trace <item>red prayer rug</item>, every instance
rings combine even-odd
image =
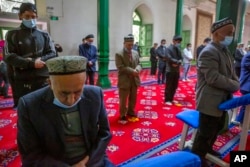
[[[118,90],[116,89],[117,77],[116,71],[109,73],[113,88],[104,90],[104,98],[113,137],[107,149],[107,153],[112,162],[119,166],[139,160],[167,153],[178,150],[178,141],[182,129],[183,123],[179,120],[175,118],[176,114],[185,109],[194,109],[195,107],[194,101],[195,97],[194,88],[195,90],[196,79],[195,77],[196,73],[195,68],[192,68],[190,72],[191,81],[187,82],[180,81],[179,86],[176,93],[175,98],[179,103],[171,106],[166,105],[164,102],[164,91],[165,85],[160,85],[156,84],[156,76],[150,76],[148,69],[143,71],[141,75],[142,81],[142,85],[138,90],[136,111],[140,120],[137,122],[129,122],[124,125],[118,123],[119,115],[119,103]],[[5,107],[0,110],[0,167],[20,167],[20,157],[17,150],[16,137],[16,126],[17,116],[16,111]],[[238,144],[237,136],[239,132],[236,127],[230,129],[230,133],[226,137],[218,138],[214,148],[226,154],[228,154],[227,150]]]

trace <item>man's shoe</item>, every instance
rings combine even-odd
[[[118,122],[119,123],[124,125],[125,124],[128,122],[125,116],[123,116],[123,118],[122,116]]]
[[[138,122],[139,120],[139,118],[137,117],[131,117],[127,119],[129,120],[127,121],[134,122]]]
[[[168,101],[164,103],[167,105],[172,106],[172,102]]]
[[[179,104],[179,102],[175,100],[171,101],[175,104]]]

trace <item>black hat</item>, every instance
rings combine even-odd
[[[178,41],[182,41],[182,37],[179,35],[175,35],[173,38],[173,40]]]
[[[85,39],[94,38],[94,35],[92,34],[90,34],[86,36]]]
[[[128,34],[128,35],[124,37],[124,42],[133,42],[134,40],[134,36],[132,34]]]
[[[226,18],[219,20],[213,23],[211,28],[211,32],[213,33],[217,30],[227,25],[232,24],[233,24],[233,21],[229,18]]]
[[[31,11],[35,13],[37,13],[37,10],[35,5],[31,3],[23,3],[20,5],[19,12],[20,14],[24,13],[26,11]]]

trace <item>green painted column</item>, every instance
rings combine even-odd
[[[182,34],[182,30],[183,16],[183,0],[177,0],[176,13],[175,29],[175,35],[180,35]]]
[[[239,31],[239,35],[238,40],[242,42],[242,35],[244,30],[245,18],[247,4],[247,0],[244,0],[240,2],[241,4],[241,9],[239,14],[241,19],[241,21]]]
[[[216,20],[223,19],[221,18],[229,17],[232,19],[236,29],[235,30],[234,41],[229,47],[232,52],[234,51],[236,47],[238,42],[241,42],[242,38],[242,33],[244,22],[245,13],[246,5],[247,4],[246,0],[217,0],[216,9]]]
[[[98,47],[99,51],[98,66],[99,67],[98,71],[98,76],[97,85],[103,88],[109,88],[112,86],[111,85],[108,74],[109,72],[109,0],[98,0],[97,4],[98,6]]]

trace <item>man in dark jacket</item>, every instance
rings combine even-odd
[[[18,118],[17,129],[18,127],[17,141],[23,167],[31,167],[33,166],[40,167],[115,167],[109,160],[105,152],[111,138],[110,128],[104,103],[103,94],[101,88],[90,85],[84,85],[86,77],[86,58],[79,56],[61,56],[45,61],[50,73],[49,82],[49,86],[43,88],[33,92],[20,98],[18,106]]]
[[[20,7],[19,19],[22,20],[20,27],[16,29],[8,31],[6,38],[4,50],[5,50],[5,61],[9,67],[8,70],[11,70],[11,74],[9,71],[8,74],[10,75],[12,86],[14,86],[13,92],[14,96],[14,107],[16,107],[19,98],[24,95],[47,85],[48,71],[44,61],[56,56],[54,45],[48,33],[40,30],[36,27],[37,11],[35,5],[31,3],[22,3]]]
[[[155,75],[157,70],[157,60],[158,62],[157,49],[158,43],[154,43],[153,47],[150,49],[150,56],[151,68],[150,75]]]
[[[174,96],[176,92],[176,88],[177,90],[180,74],[180,66],[182,62],[182,55],[180,50],[180,46],[182,39],[182,37],[177,35],[173,37],[173,42],[167,49],[166,54],[165,56],[167,60],[166,63],[167,63],[166,68],[166,76],[165,95],[165,104],[170,105],[172,105],[172,103],[176,103],[178,102],[174,100]]]
[[[93,45],[94,37],[94,35],[92,34],[90,34],[85,37],[85,39],[86,43],[83,43],[79,45],[79,55],[82,56],[83,56],[88,59],[87,68],[87,75],[86,84],[94,85],[94,81],[96,69],[97,54],[97,50],[96,46]]]
[[[164,39],[161,40],[161,45],[157,48],[158,64],[158,84],[163,84],[165,83],[166,75],[165,77],[166,71],[166,57],[165,59],[166,51],[166,40]]]
[[[237,47],[234,54],[235,62],[234,67],[235,65],[235,70],[236,74],[238,77],[239,78],[240,78],[241,70],[241,64],[242,58],[243,58],[245,53],[244,52],[244,44],[242,43],[238,43]]]
[[[205,46],[211,42],[211,38],[209,37],[208,37],[204,39],[203,44],[202,44],[197,48],[196,53],[196,61],[198,61],[199,56],[201,52],[205,47]]]

